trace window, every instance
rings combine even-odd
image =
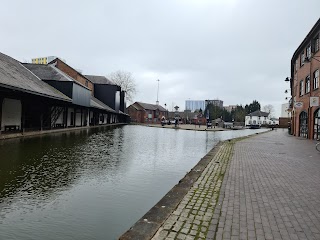
[[[310,76],[308,76],[306,77],[305,86],[305,93],[309,93],[310,91]]]
[[[296,58],[295,63],[295,72],[297,72],[298,66],[298,60]]]
[[[311,59],[311,45],[309,45],[306,49],[306,55],[307,59]]]
[[[315,52],[319,51],[319,35],[317,35],[313,40],[313,52]]]
[[[318,89],[319,87],[319,69],[315,71],[313,75],[314,75],[313,78],[313,89]]]
[[[88,87],[88,81],[86,79],[85,86]]]
[[[303,53],[305,52],[301,53],[300,58],[300,66],[303,66],[304,64],[305,58],[305,54]]]
[[[302,79],[300,82],[300,96],[304,95],[304,84]]]

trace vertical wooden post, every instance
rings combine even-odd
[[[1,136],[2,124],[2,110],[3,98],[0,98],[0,134]]]
[[[26,132],[25,131],[25,105],[23,99],[19,100],[21,101],[22,110],[21,123],[22,129],[22,133]]]

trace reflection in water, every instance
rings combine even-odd
[[[103,174],[107,173],[110,178],[118,166],[119,157],[122,152],[121,148],[123,139],[123,129],[119,128],[112,131],[98,132],[90,132],[86,130],[77,132],[67,133],[51,136],[45,136],[38,138],[33,138],[23,139],[15,141],[3,142],[0,148],[1,155],[0,168],[0,203],[6,202],[11,202],[16,198],[15,194],[20,193],[22,198],[25,196],[31,199],[44,201],[55,193],[65,190],[76,181],[78,177],[85,173],[87,178],[96,178]]]
[[[125,126],[117,128],[94,129],[30,138],[12,140],[0,142],[0,239],[115,239],[128,228],[150,208],[188,172],[218,141],[251,133],[251,130],[209,133],[210,132],[182,131],[158,128],[149,128],[138,126]]]

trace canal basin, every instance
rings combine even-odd
[[[137,126],[125,126],[116,128],[96,129],[31,138],[10,140],[0,142],[0,239],[116,239],[146,212],[174,186],[218,141],[251,134],[265,130],[250,130],[215,132],[188,131]]]

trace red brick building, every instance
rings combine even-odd
[[[291,131],[293,135],[311,139],[320,139],[320,120],[319,99],[320,95],[319,84],[320,58],[319,43],[320,19],[319,19],[294,53],[291,62],[291,76],[290,83],[292,99],[290,101],[290,107],[292,111],[292,122]]]
[[[54,66],[68,75],[83,85],[87,87],[91,90],[92,94],[93,97],[94,95],[94,86],[93,82],[70,66],[58,58],[55,59],[48,64],[53,64]]]
[[[145,123],[160,123],[161,120],[164,116],[167,120],[168,114],[168,113],[166,109],[159,105],[145,103],[139,102],[135,102],[127,108],[128,114],[130,115],[131,119],[132,122]]]

